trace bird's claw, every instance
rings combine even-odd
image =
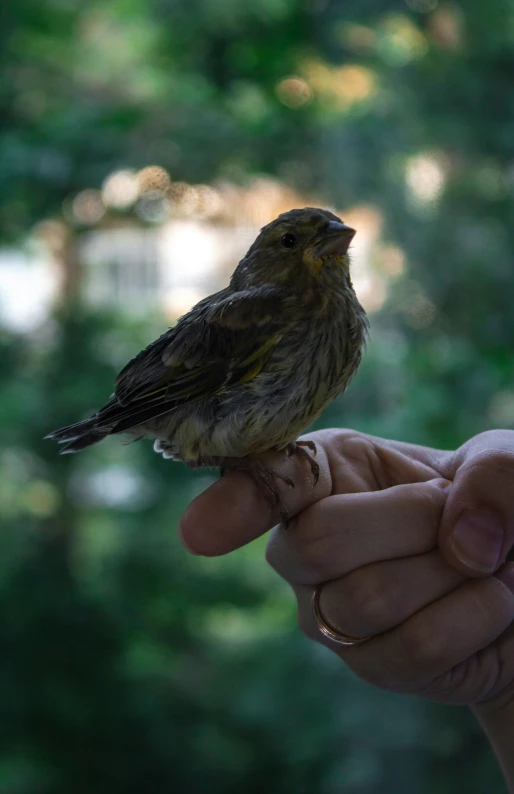
[[[317,455],[317,446],[315,442],[311,440],[301,440],[296,442],[296,446],[302,447],[306,447],[315,455]]]
[[[305,440],[291,443],[285,448],[284,452],[289,459],[294,453],[298,455],[309,462],[310,467],[313,478],[313,486],[316,486],[319,479],[320,469],[319,465],[313,458],[307,449],[315,455],[317,454],[317,446],[313,440]]]

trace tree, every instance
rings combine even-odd
[[[98,187],[113,168],[159,163],[175,178],[193,182],[268,172],[341,207],[369,203],[382,214],[384,244],[376,251],[376,267],[389,273],[388,302],[373,318],[370,350],[350,391],[322,420],[434,445],[453,446],[485,427],[512,425],[512,321],[511,125],[514,103],[507,86],[513,59],[507,0],[446,5],[426,0],[349,4],[259,0],[250,4],[193,0],[114,0],[92,3],[20,0],[3,4],[0,100],[0,223],[4,238],[14,240],[85,187]],[[122,447],[113,440],[78,457],[58,458],[43,434],[94,409],[110,390],[114,371],[160,330],[160,318],[138,325],[119,317],[88,312],[78,303],[68,305],[34,338],[3,335],[0,505],[4,526],[0,599],[2,746],[0,774],[3,790],[14,794],[105,791],[161,790],[314,792],[439,791],[459,785],[468,792],[500,787],[498,772],[477,730],[466,714],[380,694],[357,683],[338,663],[296,635],[292,600],[261,561],[262,544],[209,563],[187,557],[173,539],[173,526],[184,504],[205,479],[155,457],[148,443]]]

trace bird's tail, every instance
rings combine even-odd
[[[61,449],[60,454],[67,454],[77,452],[101,441],[111,432],[109,428],[99,427],[97,423],[97,416],[92,418],[70,425],[48,434],[45,438],[53,440],[66,445]]]
[[[101,441],[108,435],[129,432],[135,428],[170,411],[175,406],[173,402],[163,399],[160,395],[152,400],[145,399],[140,402],[124,406],[114,397],[96,414],[90,418],[63,428],[49,434],[44,438],[53,440],[65,445],[61,450],[61,454],[65,454],[77,452]]]

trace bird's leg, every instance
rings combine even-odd
[[[283,523],[287,526],[289,519],[289,515],[276,488],[275,480],[281,480],[291,488],[295,485],[291,477],[276,471],[259,460],[248,457],[236,458],[238,457],[210,456],[196,460],[192,465],[196,467],[205,466],[219,466],[224,471],[229,469],[248,472],[269,501],[272,507],[279,506]]]
[[[288,444],[284,451],[288,458],[295,454],[309,462],[315,486],[318,482],[320,469],[318,464],[306,448],[311,451],[313,455],[317,455],[317,448],[315,442],[308,440],[303,441],[299,441]]]

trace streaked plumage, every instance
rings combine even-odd
[[[284,213],[263,229],[235,271],[228,287],[201,301],[158,339],[128,363],[117,378],[115,392],[108,403],[91,418],[52,433],[49,437],[65,444],[63,452],[76,452],[114,433],[127,433],[131,438],[154,438],[156,450],[194,466],[214,464],[225,465],[227,458],[240,460],[272,448],[289,449],[301,433],[335,397],[343,392],[359,364],[368,326],[367,318],[353,290],[349,272],[348,246],[355,232],[326,210],[308,208]]]

